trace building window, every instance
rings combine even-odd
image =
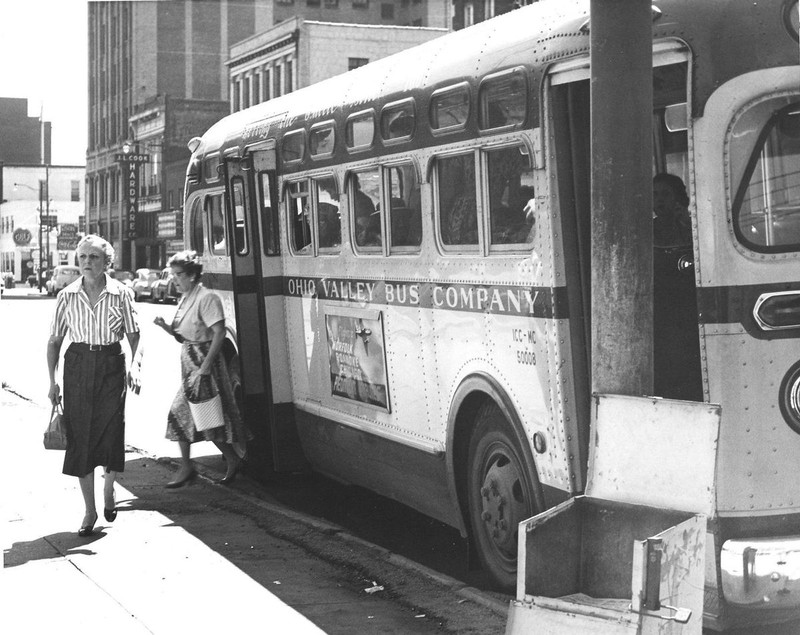
[[[293,63],[291,58],[287,58],[285,64],[285,94],[293,92]]]
[[[348,60],[348,70],[353,70],[369,63],[369,58],[361,58],[349,57]]]
[[[369,0],[353,0],[352,3],[352,7],[355,9],[367,9],[369,6]]]
[[[281,80],[282,82],[281,73],[281,66],[277,65],[273,69],[273,92],[272,97],[275,98],[281,96]]]
[[[250,78],[246,75],[242,80],[242,96],[241,105],[242,109],[246,108],[250,106]]]
[[[238,77],[235,77],[232,86],[232,100],[233,98],[232,109],[234,113],[240,109],[239,86],[240,81]]]
[[[260,74],[259,72],[255,72],[252,76],[252,89],[253,105],[260,103],[261,99]]]
[[[80,180],[71,180],[71,196],[70,200],[74,202],[76,201],[80,201]]]
[[[464,4],[464,27],[468,27],[474,25],[474,6],[471,2]]]
[[[319,7],[321,3],[320,4],[320,0],[306,0],[306,5],[309,7]]]
[[[381,18],[384,20],[394,20],[394,4],[382,3],[381,6]]]
[[[270,90],[271,86],[270,81],[270,72],[269,68],[265,68],[263,72],[263,100],[267,102],[270,98]]]
[[[484,19],[489,19],[495,16],[495,0],[484,0]]]
[[[338,8],[339,2],[339,0],[324,0],[324,4],[325,8],[335,9]]]

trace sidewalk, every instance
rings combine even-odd
[[[40,440],[49,411],[2,389],[0,397],[1,418],[7,452],[0,474],[6,484],[2,504],[6,524],[3,531],[4,563],[0,591],[4,606],[0,615],[0,628],[4,633],[89,633],[94,629],[121,634],[155,633],[168,635],[242,632],[265,633],[498,633],[503,631],[502,607],[485,605],[480,594],[453,581],[398,567],[399,558],[342,534],[337,527],[296,514],[232,488],[217,485],[201,474],[219,478],[224,468],[217,456],[198,460],[201,476],[193,485],[170,491],[162,486],[175,472],[173,463],[131,451],[117,485],[118,519],[112,524],[102,519],[102,480],[97,469],[96,491],[100,516],[94,537],[77,537],[83,509],[76,479],[61,474],[62,452],[44,451]],[[445,624],[435,616],[438,609],[458,604],[458,618]],[[405,585],[403,597],[419,597],[418,608],[394,601],[392,589]],[[370,594],[364,591],[376,585],[385,589]]]

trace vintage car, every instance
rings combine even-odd
[[[53,296],[57,295],[59,291],[72,282],[78,279],[81,275],[79,267],[68,265],[55,266],[51,276],[45,281],[45,287],[48,295]]]
[[[168,267],[163,269],[159,277],[151,286],[151,302],[176,303],[180,294],[170,268]]]
[[[145,268],[136,269],[136,277],[133,282],[132,289],[134,293],[136,302],[152,298],[152,285],[158,278],[159,274],[157,270]]]

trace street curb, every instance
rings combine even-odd
[[[482,606],[503,617],[508,615],[509,607],[507,603],[456,579],[352,534],[339,525],[285,507],[236,490],[228,487],[230,494],[241,501],[307,526],[325,534],[359,546],[372,552],[385,561],[393,565],[413,572],[449,589],[452,593]],[[125,445],[131,450],[156,462],[178,468],[180,464],[177,459],[166,457],[156,457],[140,449]],[[210,477],[207,469],[201,470],[196,468],[199,477],[214,485],[215,478]]]

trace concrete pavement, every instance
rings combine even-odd
[[[503,602],[409,563],[395,555],[362,542],[330,524],[301,516],[268,500],[249,494],[246,478],[232,488],[216,485],[212,479],[221,476],[225,467],[217,455],[196,460],[202,476],[186,488],[167,490],[162,485],[174,475],[176,463],[131,450],[117,484],[118,518],[108,524],[101,515],[92,538],[77,537],[83,509],[76,479],[61,474],[63,452],[45,451],[40,440],[50,410],[4,389],[0,393],[0,418],[6,451],[2,462],[4,522],[0,628],[4,633],[85,633],[95,628],[114,633],[198,634],[228,632],[299,633],[501,633],[505,622]],[[98,507],[102,511],[102,479],[98,468],[96,487]]]

